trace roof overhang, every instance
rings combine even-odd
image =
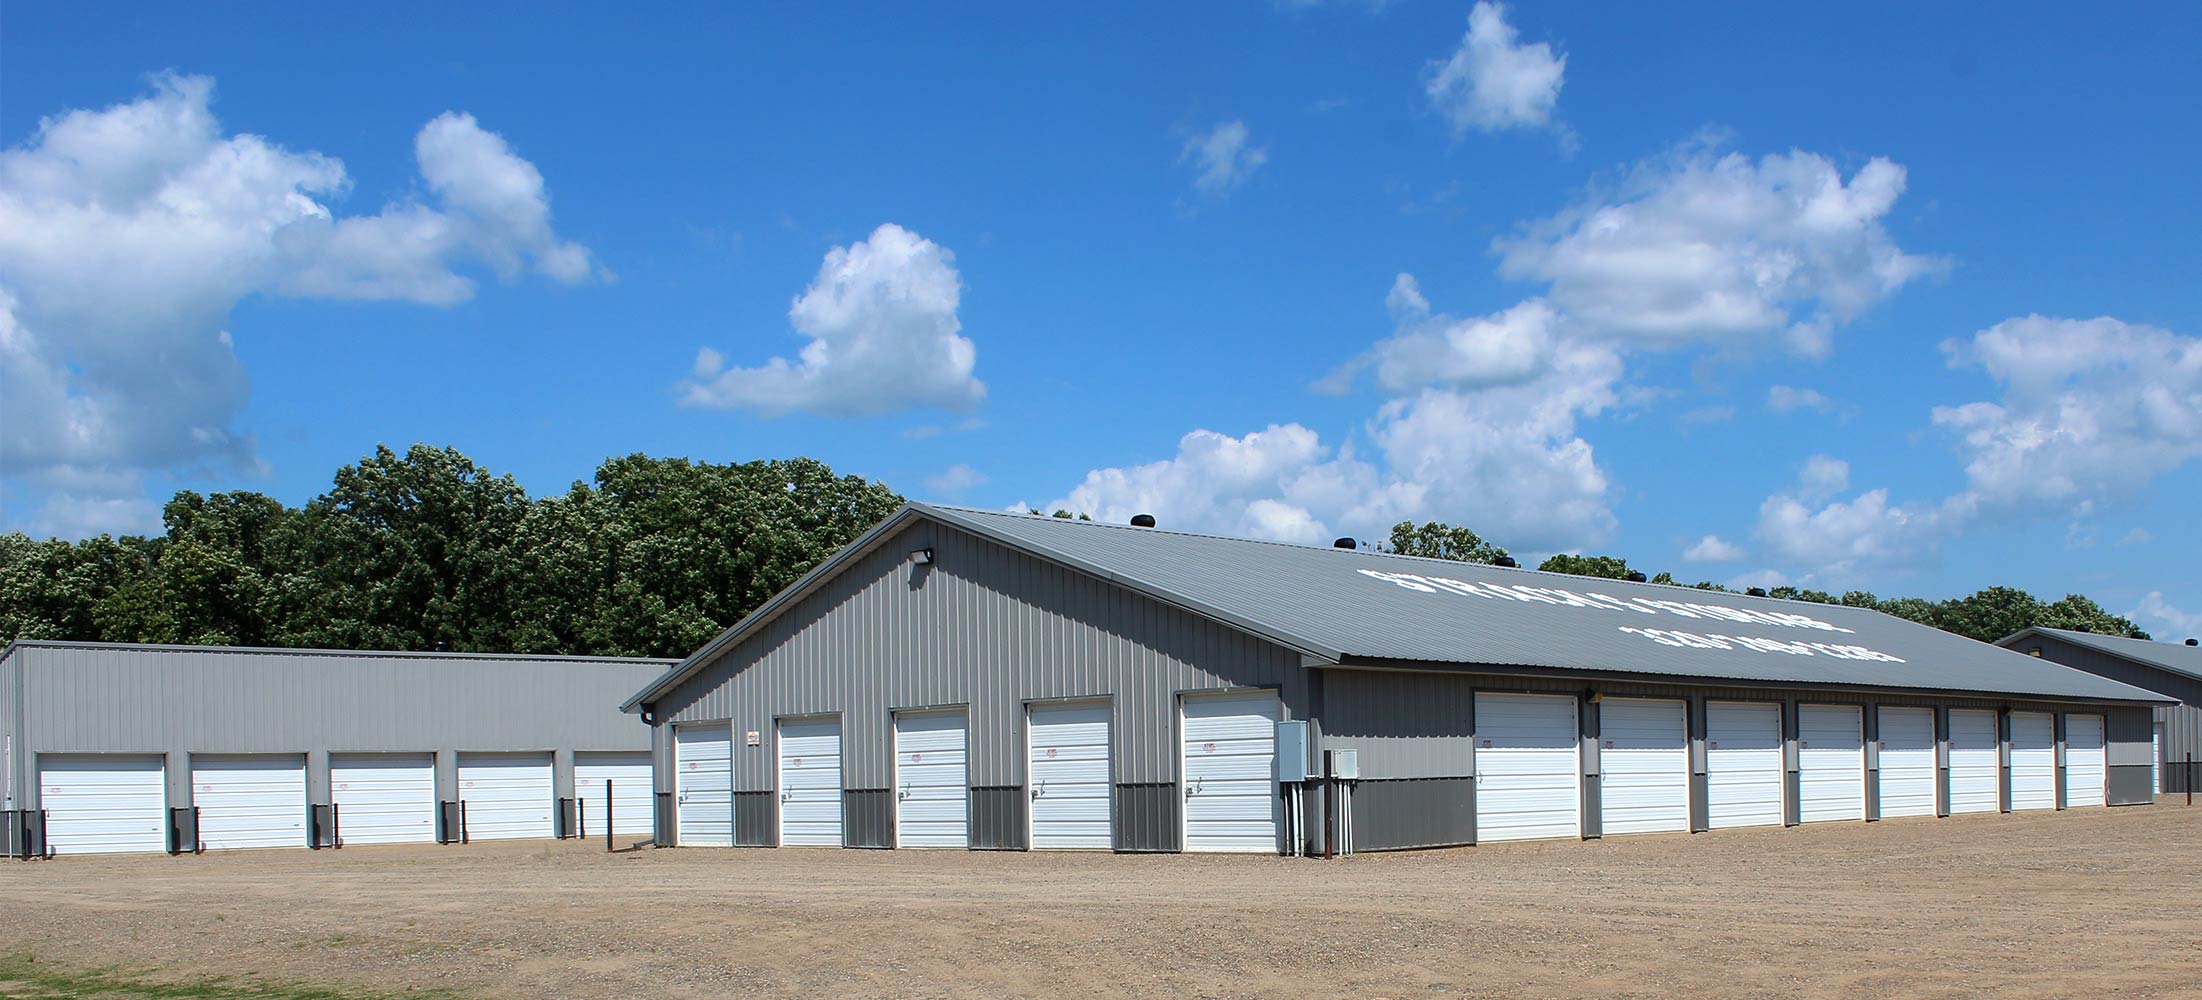
[[[1477,674],[1575,680],[1587,683],[1630,683],[1701,687],[1760,688],[1823,692],[1917,696],[2058,704],[2151,706],[2178,703],[2173,699],[2160,697],[2143,699],[2086,698],[2007,691],[1989,691],[1918,686],[1881,685],[1797,680],[1757,679],[1553,666],[1411,661],[1348,656],[1338,663],[1317,666],[1336,669],[1445,674]]]

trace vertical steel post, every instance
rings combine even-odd
[[[614,851],[614,821],[613,798],[613,784],[612,779],[607,778],[605,782],[606,797],[607,803],[605,814],[606,849],[608,853]]]

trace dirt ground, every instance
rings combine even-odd
[[[2162,806],[1513,845],[1315,861],[1259,857],[690,849],[605,854],[600,844],[533,842],[0,863],[0,949],[88,967],[125,963],[178,975],[247,974],[393,990],[440,988],[486,997],[1451,997],[1902,996],[2202,997],[2202,808]]]

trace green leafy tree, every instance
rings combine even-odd
[[[1943,602],[1939,610],[1937,625],[1946,630],[1985,642],[1991,642],[2034,624],[2041,619],[2044,607],[2040,601],[2022,589],[1999,586],[1987,588],[1968,596]]]
[[[1591,556],[1567,554],[1562,553],[1549,557],[1539,565],[1538,570],[1581,576],[1620,580],[1626,580],[1632,572],[1624,559],[1604,555]]]
[[[2044,606],[2034,625],[2114,636],[2147,639],[2152,637],[2125,617],[2112,614],[2090,599],[2080,594],[2068,594],[2064,598]]]
[[[402,457],[386,446],[336,473],[332,490],[306,505],[307,555],[314,572],[310,604],[286,632],[287,644],[347,648],[501,650],[510,647],[511,632],[506,615],[520,581],[514,565],[522,542],[518,531],[530,507],[524,491],[510,475],[494,476],[455,449],[415,444]]]
[[[1941,606],[1935,602],[1915,597],[1901,597],[1876,602],[1875,609],[1884,613],[1928,626],[1940,628],[1942,616]]]
[[[1507,555],[1507,550],[1488,542],[1471,529],[1434,521],[1419,524],[1410,520],[1400,522],[1392,527],[1385,550],[1397,554],[1465,562],[1490,564]]]
[[[150,573],[151,553],[143,539],[118,539],[104,535],[73,543],[56,539],[35,540],[19,532],[0,535],[0,641],[21,638],[72,640],[98,640],[105,638],[111,619],[116,626],[131,626],[132,607],[117,599],[118,592]]]
[[[531,535],[526,559],[541,564],[527,575],[569,589],[565,593],[529,595],[529,634],[582,646],[607,655],[678,656],[691,652],[898,508],[904,499],[880,484],[851,476],[836,476],[826,464],[805,458],[722,465],[633,455],[604,462],[593,486],[576,483],[566,496],[539,504],[528,522]],[[572,621],[556,620],[560,608],[572,609]],[[584,588],[591,596],[583,603],[575,603]]]

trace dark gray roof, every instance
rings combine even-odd
[[[2161,703],[2161,695],[1866,609],[1796,602],[1352,550],[1279,543],[913,502],[837,554],[628,701],[630,710],[661,695],[914,517],[930,518],[1238,627],[1304,653],[1312,663],[1485,665],[1679,677],[1714,681],[1769,682]]]
[[[2015,649],[2026,635],[2039,634],[2093,649],[2137,663],[2202,680],[2202,647],[2035,626],[1998,641],[2000,645]]]

